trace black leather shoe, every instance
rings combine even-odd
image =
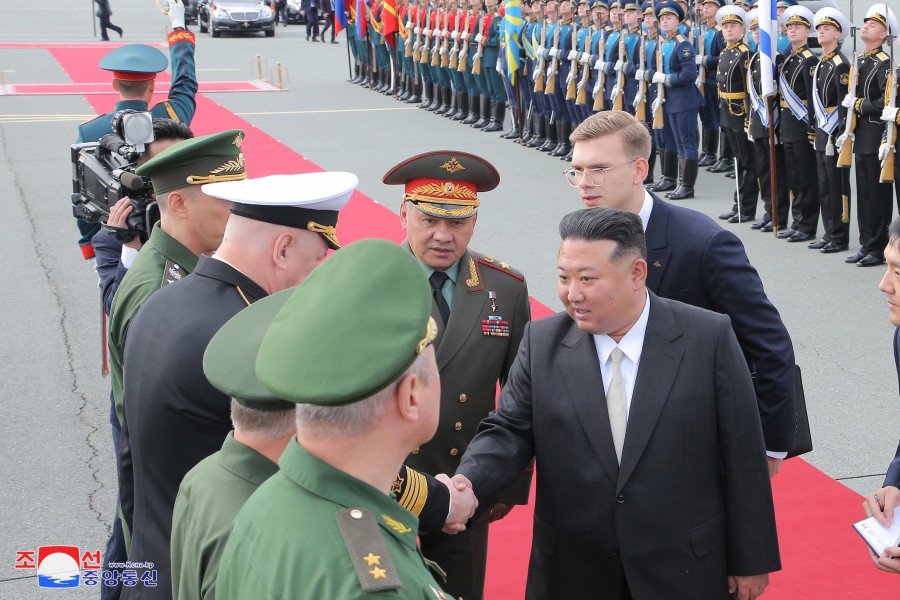
[[[726,172],[725,175],[728,178],[735,179],[736,177],[734,172],[732,171],[728,171],[730,172]]]
[[[730,223],[744,223],[752,221],[755,217],[752,215],[742,215],[736,214],[727,220]]]
[[[820,250],[830,243],[822,239],[810,243],[807,247],[810,249]]]
[[[763,228],[765,225],[769,223],[770,222],[764,219],[762,219],[755,222],[751,225],[751,229],[755,230],[759,230]]]
[[[737,211],[732,210],[732,211],[718,215],[718,219],[724,220],[728,220],[737,215]]]
[[[776,236],[779,239],[786,239],[792,236],[792,235],[797,232],[793,229],[787,228],[789,229],[784,229],[780,230]]]
[[[852,263],[857,263],[868,256],[866,253],[861,250],[855,254],[846,258],[845,258],[844,262],[849,264]]]
[[[759,229],[759,231],[766,233],[770,233],[774,231],[772,222],[768,222]]]
[[[849,244],[835,244],[834,242],[830,242],[820,249],[820,252],[824,254],[829,254],[834,253],[843,252],[848,250]]]
[[[812,238],[810,234],[803,233],[798,231],[793,234],[786,240],[791,243],[803,242],[808,240]]]
[[[872,255],[867,255],[856,263],[856,266],[861,267],[877,266],[883,264],[884,260]]]

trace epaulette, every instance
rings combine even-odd
[[[889,56],[883,51],[879,51],[876,55],[877,58],[882,61],[886,61],[889,60]]]
[[[676,35],[676,41],[680,43],[686,42],[687,41],[685,37],[681,34],[680,33]]]
[[[361,586],[364,592],[378,592],[402,588],[402,583],[386,544],[381,533],[381,529],[372,512],[364,508],[350,508],[339,511],[336,515],[341,534],[349,553]]]
[[[744,44],[743,43],[738,46],[738,50],[741,52],[749,52],[749,47]]]
[[[162,277],[160,284],[161,288],[181,280],[188,275],[188,272],[182,267],[171,260],[167,260],[164,266]]]
[[[502,261],[498,261],[492,257],[478,253],[475,253],[479,264],[482,264],[493,268],[517,279],[524,281],[524,275],[514,269],[508,264]]]
[[[804,58],[809,58],[814,56],[814,55],[811,50],[807,48],[808,49],[803,50],[800,55]]]
[[[82,127],[100,119],[104,117],[109,117],[109,115],[108,114],[104,114],[95,117],[91,119],[87,120],[82,123],[81,123],[79,127]]]
[[[170,119],[176,122],[180,122],[180,119],[168,100],[162,102],[169,118]]]
[[[837,66],[843,64],[843,59],[840,55],[836,55],[832,57],[833,63]]]

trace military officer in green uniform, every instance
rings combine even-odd
[[[410,158],[387,171],[383,183],[405,186],[400,211],[401,222],[408,235],[405,245],[420,262],[423,278],[428,280],[433,288],[432,314],[438,327],[435,349],[442,382],[441,416],[437,434],[431,442],[415,450],[407,464],[429,474],[454,472],[480,421],[495,407],[496,384],[505,382],[531,313],[524,275],[505,263],[467,248],[477,220],[478,193],[494,189],[499,183],[499,174],[489,162],[466,152],[432,152]],[[455,596],[473,600],[483,596],[488,527],[488,514],[458,535],[431,534],[421,536],[422,553],[447,571],[446,590]],[[531,472],[527,471],[513,484],[492,512],[495,518],[503,518],[509,505],[527,502]]]
[[[439,419],[440,383],[432,344],[438,329],[432,317],[430,290],[413,255],[386,240],[368,239],[352,244],[326,260],[275,312],[267,305],[283,301],[276,294],[246,309],[261,322],[271,320],[254,362],[257,380],[276,397],[297,403],[297,435],[279,459],[279,470],[254,493],[239,513],[223,553],[216,594],[222,600],[279,598],[340,600],[377,594],[379,598],[446,598],[415,543],[419,519],[389,498],[394,476],[408,453],[432,437]]]

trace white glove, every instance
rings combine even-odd
[[[539,70],[535,70],[532,74],[532,81],[535,82],[537,81],[538,76],[540,72]]]
[[[451,39],[455,41],[456,40],[458,39],[458,31],[456,31],[454,30],[451,34]]]
[[[168,12],[171,26],[173,30],[177,28],[185,29],[185,8],[181,0],[168,0]]]
[[[622,60],[618,60],[614,65],[614,71],[619,72],[623,71],[624,65],[624,64]]]
[[[481,42],[483,39],[483,35],[480,33],[476,35],[475,40],[476,43],[481,43]]]
[[[558,48],[554,47],[549,50],[549,56],[551,57],[556,57],[559,51]]]
[[[440,33],[442,38],[447,38],[448,34],[448,30],[444,29],[442,29]]]
[[[581,54],[581,58],[580,60],[581,64],[586,65],[588,64],[590,58],[590,54],[586,52],[585,52]]]
[[[886,143],[882,143],[879,148],[878,157],[879,161],[884,161],[889,152],[891,148],[890,144]]]
[[[569,52],[567,56],[567,60],[571,61],[572,60],[578,55],[577,50],[574,50],[574,49]]]
[[[420,47],[420,43],[419,42],[415,42],[413,45],[413,52],[415,52]]]
[[[551,65],[547,67],[546,75],[547,78],[549,78],[553,77],[554,73],[553,72],[553,66]]]
[[[418,27],[417,26],[414,30],[414,34],[419,35],[420,35],[421,31],[422,30]]]
[[[635,72],[635,76],[636,80],[641,81],[644,79],[645,73],[646,73],[644,69],[639,69]]]
[[[569,74],[566,79],[566,86],[570,85],[574,79],[574,71],[570,70]]]
[[[633,102],[633,106],[635,109],[640,105],[643,100],[643,95],[639,93],[638,93],[635,98]]]
[[[441,32],[439,28],[436,27],[432,32],[432,35],[435,36],[439,36]]]
[[[601,60],[603,59],[598,59],[595,63],[595,69],[602,71],[605,70],[606,65],[607,63],[603,61]]]
[[[697,65],[703,65],[704,63],[704,57],[700,55],[697,55],[695,59],[696,66]]]
[[[852,136],[848,136],[848,133],[842,133],[836,140],[835,146],[837,150],[841,150],[847,141],[848,139],[852,139]]]
[[[438,47],[438,50],[439,56],[443,56],[445,53],[445,49],[443,45],[442,45]]]
[[[700,88],[704,85],[704,82],[699,79],[694,82],[695,86],[699,89]]]
[[[852,109],[857,99],[857,98],[852,95],[848,93],[844,98],[841,104],[845,108]]]
[[[464,60],[467,54],[467,53],[466,49],[462,49],[459,51],[458,58],[460,60]]]
[[[652,104],[651,107],[651,114],[656,114],[660,107],[660,99],[657,98]]]
[[[536,50],[536,56],[539,58],[545,56],[546,52],[546,49],[542,47],[537,47]]]
[[[665,73],[659,72],[655,72],[652,78],[652,83],[656,84],[665,83],[666,77]]]
[[[593,96],[598,96],[596,95],[600,93],[600,81],[598,80],[595,84],[594,88],[593,89]]]
[[[898,112],[898,108],[894,108],[886,107],[883,111],[881,116],[881,120],[888,122],[895,122],[897,118]]]
[[[611,92],[610,99],[614,102],[617,98],[620,93],[621,93],[621,88],[620,90],[619,86],[614,86],[614,87]]]

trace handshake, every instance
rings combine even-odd
[[[445,474],[439,474],[435,478],[446,486],[450,493],[450,509],[442,532],[448,534],[455,534],[465,530],[467,522],[473,517],[478,506],[478,501],[474,494],[471,483],[464,475],[458,474],[451,478]],[[493,522],[502,519],[511,511],[512,505],[497,503],[491,506],[489,521]]]

